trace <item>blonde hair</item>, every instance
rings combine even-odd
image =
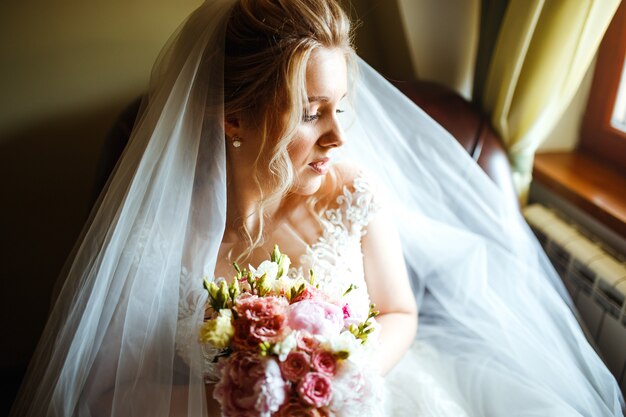
[[[226,28],[225,39],[224,82],[224,112],[226,117],[244,114],[259,126],[261,134],[261,156],[267,146],[273,146],[269,163],[257,157],[254,167],[256,184],[262,196],[256,214],[259,221],[259,230],[248,230],[245,219],[241,219],[240,231],[247,244],[247,250],[237,258],[244,259],[263,243],[264,214],[267,207],[287,194],[294,182],[294,175],[288,151],[288,147],[301,120],[307,103],[306,78],[307,63],[313,51],[319,48],[336,48],[344,51],[349,67],[354,67],[354,53],[351,43],[351,27],[349,19],[335,0],[240,0],[234,5]],[[260,171],[265,171],[263,178],[270,178],[271,184],[261,184]],[[263,189],[272,191],[264,194]],[[282,119],[286,113],[287,121]]]

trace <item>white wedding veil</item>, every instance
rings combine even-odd
[[[452,136],[366,64],[361,62],[355,103],[358,120],[349,129],[344,152],[369,168],[389,190],[387,204],[393,208],[397,227],[401,235],[404,254],[420,310],[418,339],[434,347],[439,354],[437,364],[428,364],[471,416],[531,415],[542,416],[621,416],[623,403],[616,381],[586,340],[577,322],[571,301],[561,281],[517,208],[478,166]]]
[[[76,252],[11,414],[15,416],[196,416],[207,415],[200,345],[183,362],[175,350],[181,312],[200,324],[204,311],[203,275],[211,276],[224,229],[226,210],[226,176],[223,101],[224,29],[234,0],[206,0],[170,39],[155,65],[148,94],[144,100],[129,143],[97,205]],[[387,189],[385,194],[401,235],[404,254],[420,310],[419,340],[433,347],[440,356],[432,368],[472,416],[502,416],[528,409],[523,415],[621,416],[618,385],[582,335],[565,290],[518,211],[447,132],[363,62],[359,61],[352,108],[345,125],[346,142],[341,156],[363,166]]]

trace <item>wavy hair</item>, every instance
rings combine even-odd
[[[307,64],[312,52],[319,48],[336,48],[344,51],[349,67],[354,68],[354,52],[351,40],[351,24],[346,14],[335,0],[240,0],[233,7],[225,32],[224,83],[224,109],[225,117],[244,114],[257,124],[261,133],[261,149],[254,165],[255,181],[261,196],[258,208],[253,215],[258,216],[259,224],[258,230],[249,230],[245,219],[241,219],[240,233],[247,242],[247,249],[239,256],[238,260],[248,257],[254,249],[263,243],[263,232],[266,208],[286,195],[294,183],[294,175],[288,149],[298,126],[302,121],[307,100],[306,79]],[[260,157],[272,146],[270,163]],[[270,178],[270,184],[262,184],[260,178]]]

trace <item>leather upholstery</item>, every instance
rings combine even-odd
[[[439,84],[422,81],[392,81],[395,86],[453,135],[485,172],[513,201],[517,201],[512,181],[512,175],[509,161],[501,140],[490,124],[488,117],[475,105],[467,101],[457,93]]]

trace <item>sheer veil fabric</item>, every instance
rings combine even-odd
[[[150,88],[129,143],[84,234],[11,414],[15,416],[198,416],[207,414],[200,345],[185,364],[176,353],[177,319],[182,311],[191,312],[200,325],[204,308],[203,275],[211,278],[224,229],[226,209],[225,135],[223,129],[223,31],[233,0],[208,0],[193,13],[169,41],[155,65]],[[358,62],[351,107],[345,121],[346,142],[341,157],[364,166],[387,189],[384,197],[394,213],[413,287],[421,310],[417,345],[428,346],[435,354],[423,365],[471,416],[532,415],[620,416],[621,397],[615,380],[586,341],[578,325],[565,290],[516,208],[506,204],[506,199],[450,135],[362,61]],[[393,384],[411,376],[392,371],[390,396],[394,399]],[[419,349],[411,349],[406,357],[419,360]]]
[[[420,310],[417,346],[406,356],[419,355],[420,346],[432,347],[436,354],[425,357],[422,364],[471,416],[537,415],[584,416],[621,416],[622,399],[616,382],[586,340],[576,320],[571,301],[562,283],[516,207],[509,205],[501,192],[449,134],[366,64],[361,62],[355,102],[357,118],[347,129],[349,137],[343,150],[350,157],[371,168],[388,191],[387,204],[394,208],[394,217],[401,235],[404,254]],[[405,372],[397,378],[409,382],[412,377]]]

